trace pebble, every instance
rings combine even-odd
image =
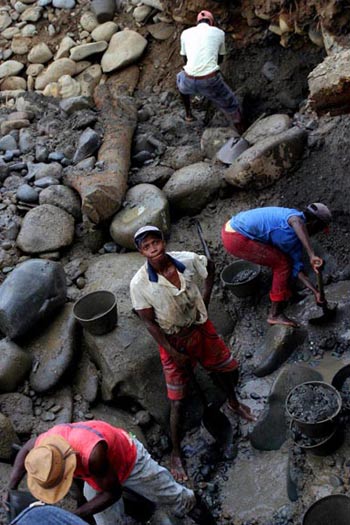
[[[86,282],[85,278],[81,277],[79,277],[76,281],[76,285],[78,288],[79,289],[83,289],[85,287],[86,283]]]

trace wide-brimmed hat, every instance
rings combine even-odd
[[[25,459],[25,466],[27,473],[27,482],[30,492],[38,499],[49,504],[53,504],[59,501],[66,495],[70,488],[72,483],[77,461],[75,453],[68,442],[59,435],[50,435],[45,437],[41,440],[39,445],[34,447],[28,454]]]

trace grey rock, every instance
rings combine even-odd
[[[0,150],[6,151],[7,150],[13,150],[17,148],[17,143],[15,139],[12,135],[8,134],[0,138]]]
[[[163,190],[169,201],[171,209],[177,214],[186,215],[193,215],[203,209],[205,205],[209,203],[213,196],[219,189],[225,185],[223,178],[219,169],[207,163],[199,162],[176,171],[165,185]]]
[[[43,204],[29,211],[24,218],[21,230],[17,239],[17,244],[20,249],[26,253],[42,253],[54,251],[70,245],[73,241],[74,233],[74,220],[72,216],[65,211],[57,207],[50,204]]]
[[[296,164],[301,157],[306,143],[307,133],[303,130],[297,127],[293,127],[288,130],[258,142],[240,155],[225,172],[225,180],[235,187],[242,188],[261,189],[270,186],[281,177],[296,167]]]
[[[256,424],[250,436],[250,440],[253,446],[260,450],[278,450],[287,438],[287,425],[285,413],[285,401],[288,394],[292,388],[306,381],[318,380],[322,380],[321,374],[312,368],[297,364],[285,366],[280,372],[275,381],[271,389],[266,407],[260,415]]]
[[[48,151],[46,147],[41,145],[37,145],[35,149],[35,160],[40,163],[41,162],[45,162],[48,158]]]
[[[30,378],[31,387],[38,393],[43,393],[55,387],[71,364],[76,345],[76,327],[74,318],[72,314],[72,303],[67,303],[56,315],[52,322],[29,340],[26,340],[23,346],[32,356],[36,365],[33,369]]]
[[[23,178],[16,174],[10,175],[12,174],[10,174],[3,183],[3,187],[9,190],[17,190],[23,182]]]
[[[90,109],[93,105],[91,99],[87,97],[83,96],[78,96],[76,97],[72,97],[61,100],[60,105],[60,109],[69,115],[77,111],[85,109]]]
[[[53,7],[61,9],[72,9],[75,7],[76,3],[76,1],[74,0],[52,0]]]
[[[42,402],[42,406],[48,410],[42,413],[47,414],[51,407],[57,406],[61,406],[62,408],[59,412],[55,414],[54,424],[69,423],[72,421],[73,413],[73,401],[71,387],[63,387],[65,388],[41,395]],[[40,420],[36,420],[35,428],[36,434],[39,434],[48,431],[53,425],[52,420],[45,421],[41,418]]]
[[[18,266],[8,276],[0,287],[0,331],[12,339],[14,339],[25,334],[37,323],[51,315],[55,310],[65,302],[66,296],[66,285],[63,267],[59,263],[37,259],[31,259]]]
[[[264,64],[261,71],[264,76],[270,81],[273,81],[278,73],[278,68],[273,62],[269,61],[268,61],[264,63]]]
[[[102,399],[106,401],[112,400],[116,392],[121,396],[133,399],[143,408],[152,414],[156,421],[167,422],[168,416],[168,403],[166,399],[164,380],[155,342],[145,329],[139,319],[131,312],[132,308],[129,291],[129,283],[132,277],[145,261],[137,252],[128,254],[110,254],[102,255],[92,263],[86,273],[87,284],[85,292],[103,289],[108,289],[116,295],[118,303],[118,326],[111,332],[103,336],[93,336],[84,331],[84,338],[90,355],[93,361],[100,370],[102,379],[101,388]],[[146,370],[152,370],[152,374],[146,373]]]
[[[128,412],[101,404],[98,404],[94,409],[94,414],[95,418],[100,419],[107,421],[112,425],[118,427],[126,428],[137,437],[137,439],[143,443],[146,447],[147,443],[145,437],[142,431],[139,426],[135,423],[134,419]]]
[[[78,370],[74,380],[74,384],[77,390],[80,392],[84,399],[90,403],[95,403],[99,390],[99,377],[97,369],[91,361],[86,353],[84,353],[80,361]]]
[[[165,153],[162,158],[162,164],[171,168],[177,170],[192,164],[198,163],[203,160],[204,154],[197,145],[184,145],[186,146],[169,147]]]
[[[160,165],[148,165],[142,167],[131,175],[129,178],[130,183],[133,185],[144,183],[153,184],[158,187],[162,188],[165,184],[170,178],[174,171],[173,169],[166,166]]]
[[[31,355],[24,351],[17,345],[6,338],[0,341],[0,352],[1,356],[0,365],[0,392],[14,392],[25,378],[31,369],[32,359]]]
[[[35,146],[35,140],[30,129],[31,128],[22,128],[21,130],[20,128],[19,139],[19,147],[22,153],[25,154],[30,152]]]
[[[6,162],[1,159],[0,160],[0,182],[2,182],[8,177],[9,173],[9,167]]]
[[[33,428],[34,421],[33,414],[33,405],[32,401],[28,396],[18,393],[0,394],[0,411],[10,419],[14,429],[17,434],[30,434]]]
[[[93,156],[82,160],[75,165],[75,169],[84,170],[88,170],[86,171],[92,170],[94,169],[96,162],[96,158]]]
[[[265,340],[265,348],[262,354],[260,362],[254,372],[257,377],[263,377],[270,374],[279,368],[288,358],[292,353],[304,340],[307,334],[305,330],[299,328],[295,328],[287,326],[275,325],[268,328]]]
[[[7,461],[11,460],[12,454],[12,445],[15,443],[19,444],[19,440],[17,435],[9,418],[4,415],[0,413],[0,460]]]
[[[41,204],[51,204],[60,208],[64,210],[78,220],[81,215],[81,206],[79,197],[77,193],[72,189],[68,187],[61,185],[51,185],[45,189],[40,193],[39,202]]]
[[[60,181],[56,178],[51,176],[46,176],[44,177],[39,179],[34,182],[34,185],[39,188],[46,188],[50,186],[56,185],[60,185]]]
[[[116,243],[131,250],[135,249],[133,237],[136,231],[142,226],[149,224],[157,225],[166,235],[170,229],[170,218],[169,205],[165,196],[161,190],[155,186],[148,184],[140,184],[130,189],[127,193],[125,199],[125,205],[123,209],[115,215],[110,227],[110,232],[111,236]]]
[[[38,163],[34,163],[28,162],[28,177],[32,177],[36,180],[46,177],[53,177],[59,180],[61,179],[63,167],[58,162],[44,163],[42,162]]]
[[[39,199],[39,195],[37,191],[33,188],[27,184],[22,184],[18,189],[16,195],[17,200],[28,203],[36,204],[37,203]]]
[[[79,143],[72,162],[76,163],[92,155],[99,149],[101,142],[99,135],[93,130],[91,128],[87,128],[81,135],[79,139]]]
[[[60,162],[64,159],[64,153],[62,152],[54,151],[56,152],[52,152],[48,155],[48,159],[51,161],[55,161]]]
[[[283,114],[274,114],[253,123],[244,134],[245,139],[252,145],[260,141],[288,130],[291,126],[292,122],[291,118],[287,115]]]

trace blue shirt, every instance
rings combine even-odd
[[[290,256],[293,262],[293,268],[292,273],[294,278],[303,269],[302,254],[302,244],[294,230],[288,223],[288,219],[292,216],[298,216],[305,222],[305,217],[303,213],[295,209],[279,207],[262,207],[239,213],[231,218],[230,225],[234,230],[248,238],[254,240],[267,244],[270,244],[278,248],[283,252]]]

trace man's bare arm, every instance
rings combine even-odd
[[[288,220],[289,225],[293,228],[296,234],[301,242],[307,253],[309,257],[310,263],[314,271],[317,273],[318,269],[323,265],[323,261],[321,257],[316,256],[312,247],[308,232],[305,224],[299,216],[291,216]]]
[[[31,451],[35,444],[36,438],[32,438],[24,444],[18,453],[15,459],[14,463],[10,477],[9,486],[9,490],[16,489],[23,478],[26,472],[24,464],[27,454]]]
[[[179,353],[169,342],[165,334],[156,322],[153,308],[148,308],[146,309],[136,310],[137,313],[146,326],[147,329],[155,341],[166,350],[171,357],[179,364],[184,365],[187,363],[188,359],[187,357]]]

